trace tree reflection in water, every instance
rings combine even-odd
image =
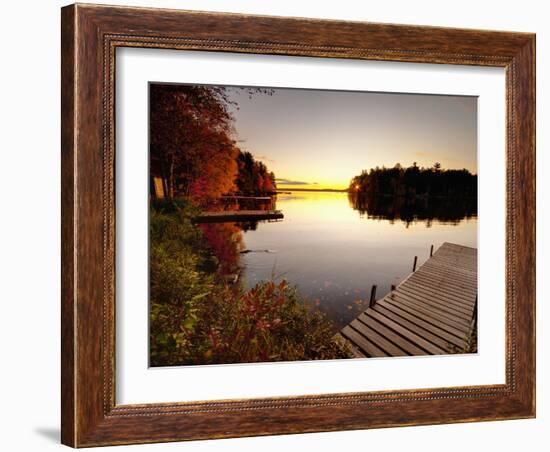
[[[242,230],[236,223],[205,223],[199,225],[204,238],[213,254],[217,258],[219,266],[218,270],[221,275],[228,275],[236,273],[239,269],[239,262],[240,252],[244,247]]]
[[[426,222],[426,227],[430,227],[434,219],[441,223],[457,225],[462,219],[477,218],[477,198],[435,197],[375,196],[353,193],[348,193],[349,204],[353,209],[358,211],[361,216],[365,216],[370,219],[383,219],[392,222],[399,220],[405,223],[407,227],[411,224],[419,221]]]
[[[259,221],[248,221],[244,222],[203,223],[199,225],[205,240],[212,253],[218,259],[218,270],[220,274],[225,276],[235,274],[239,272],[239,262],[240,254],[245,248],[243,237],[243,232],[257,229]],[[276,197],[273,196],[268,200],[237,198],[228,197],[223,204],[217,206],[222,210],[269,210],[276,209]]]

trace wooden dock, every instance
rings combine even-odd
[[[371,300],[370,307],[346,326],[337,335],[337,339],[348,343],[356,357],[371,357],[431,355],[458,353],[467,350],[475,324],[477,313],[477,249],[449,243],[444,243],[422,266],[412,273],[398,286],[383,298],[377,301]]]
[[[231,195],[227,195],[225,196],[221,196],[220,199],[229,200],[244,200],[263,201],[270,201],[272,200],[272,196],[251,196]]]
[[[269,220],[285,218],[282,212],[278,210],[239,210],[237,211],[226,211],[204,212],[195,217],[194,221],[198,223],[217,222],[250,221]]]

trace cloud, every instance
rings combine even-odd
[[[275,160],[274,160],[270,158],[265,155],[258,155],[254,154],[254,158],[257,160],[265,161],[271,163],[275,163]]]
[[[311,182],[301,181],[295,181],[283,178],[276,178],[275,180],[278,185],[316,185],[317,183],[318,182],[309,183]]]

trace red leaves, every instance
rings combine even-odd
[[[279,310],[285,301],[289,287],[287,282],[284,280],[277,284],[272,281],[266,282],[259,286],[254,287],[244,294],[241,299],[244,308],[242,313],[248,316],[255,323],[258,330],[264,331],[276,328],[283,324],[282,320],[278,317]]]
[[[271,326],[271,324],[265,320],[261,319],[256,322],[256,328],[261,331],[263,331],[268,330]]]

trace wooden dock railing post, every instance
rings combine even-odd
[[[375,285],[373,285],[371,291],[371,293],[369,303],[369,307],[372,308],[373,308],[376,302],[376,292],[377,286]]]
[[[432,243],[430,250],[430,256],[431,258],[433,254],[433,250],[434,246]]]
[[[412,272],[415,272],[416,271],[417,261],[418,257],[416,255],[414,258],[413,268]]]

